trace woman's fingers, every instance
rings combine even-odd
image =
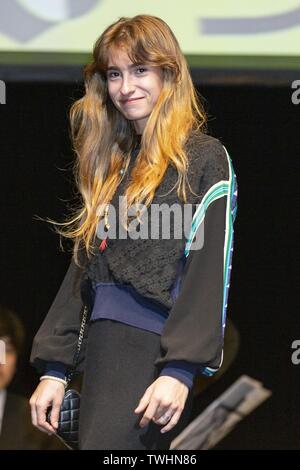
[[[154,397],[151,397],[150,403],[149,404],[139,424],[140,424],[140,427],[143,427],[147,425],[152,420],[155,415],[157,409],[159,405],[159,401]]]
[[[46,412],[48,408],[51,403],[42,404],[38,403],[36,406],[37,412],[37,424],[40,430],[42,430],[45,432],[52,433],[56,432],[52,425],[47,422],[46,419]]]
[[[41,431],[50,434],[55,433],[58,426],[59,413],[64,394],[64,385],[54,380],[50,379],[48,380],[43,380],[38,386],[30,400],[32,424]],[[52,407],[50,421],[48,424],[46,414],[49,407]]]
[[[32,424],[35,426],[37,426],[37,416],[35,404],[35,395],[33,394],[31,398],[29,403],[30,403],[31,414]]]
[[[49,430],[44,429],[43,427],[39,426],[38,422],[38,418],[37,401],[37,397],[36,393],[34,393],[31,398],[29,404],[30,402],[31,414],[32,424],[36,427],[41,431],[45,433],[45,432],[49,433]]]
[[[171,430],[178,422],[180,418],[182,411],[181,409],[180,409],[175,412],[166,426],[162,428],[160,432],[163,433],[164,433]]]
[[[164,408],[159,407],[156,412],[154,418],[153,416],[153,421],[157,424],[166,424],[171,418],[176,410],[177,409],[172,409],[172,407]]]
[[[160,376],[146,391],[141,400],[138,406],[135,410],[136,413],[145,412],[139,424],[142,427],[146,426],[152,419],[156,424],[163,425],[167,425],[160,432],[165,432],[171,429],[178,421],[184,407],[188,393],[188,387],[183,383],[177,379],[169,376]]]
[[[145,392],[140,401],[138,405],[134,411],[134,413],[138,414],[144,411],[148,405],[151,397],[152,391],[152,387],[148,387]]]
[[[61,406],[59,402],[54,402],[51,411],[50,419],[52,427],[56,429],[58,428],[58,423],[60,411],[60,408]]]

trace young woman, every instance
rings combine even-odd
[[[79,449],[168,449],[173,439],[187,425],[192,403],[194,377],[198,374],[212,375],[221,366],[227,302],[233,246],[233,224],[236,213],[236,180],[230,158],[221,142],[205,133],[205,115],[191,80],[186,61],[174,35],[166,23],[155,16],[139,15],[132,18],[122,18],[107,28],[95,43],[92,63],[85,67],[86,94],[72,106],[70,118],[74,145],[77,157],[75,172],[80,202],[70,218],[58,232],[74,241],[74,250],[71,264],[55,299],[34,340],[31,362],[42,375],[41,381],[30,400],[33,424],[43,431],[54,434],[64,393],[64,376],[72,366],[77,343],[82,307],[87,305],[90,315],[78,369],[84,371],[79,428]],[[51,424],[46,423],[46,409],[52,405]]]

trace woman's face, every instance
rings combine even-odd
[[[118,50],[110,51],[107,74],[108,92],[111,99],[115,106],[122,114],[127,119],[133,122],[137,134],[142,134],[148,119],[157,101],[161,91],[163,83],[163,76],[161,68],[142,64],[134,65],[123,48]]]
[[[1,346],[5,345],[4,346],[4,361],[0,360],[0,390],[6,388],[12,380],[16,371],[17,359],[17,353],[10,340],[10,338],[6,337],[1,337],[0,340],[2,342]]]

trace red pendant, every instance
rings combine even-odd
[[[103,239],[99,247],[99,249],[102,253],[104,251],[107,246],[107,241],[106,241],[108,237],[105,239]]]

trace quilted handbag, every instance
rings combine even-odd
[[[77,450],[79,438],[78,434],[79,428],[79,423],[80,401],[81,395],[77,390],[71,389],[67,389],[64,396],[63,401],[61,405],[57,431],[55,434],[70,450]],[[77,347],[73,363],[73,368],[66,377],[67,385],[68,386],[73,376],[75,367],[76,367],[78,360],[82,342],[87,318],[87,308],[85,305],[82,317]],[[47,412],[47,421],[50,422],[51,407]]]

